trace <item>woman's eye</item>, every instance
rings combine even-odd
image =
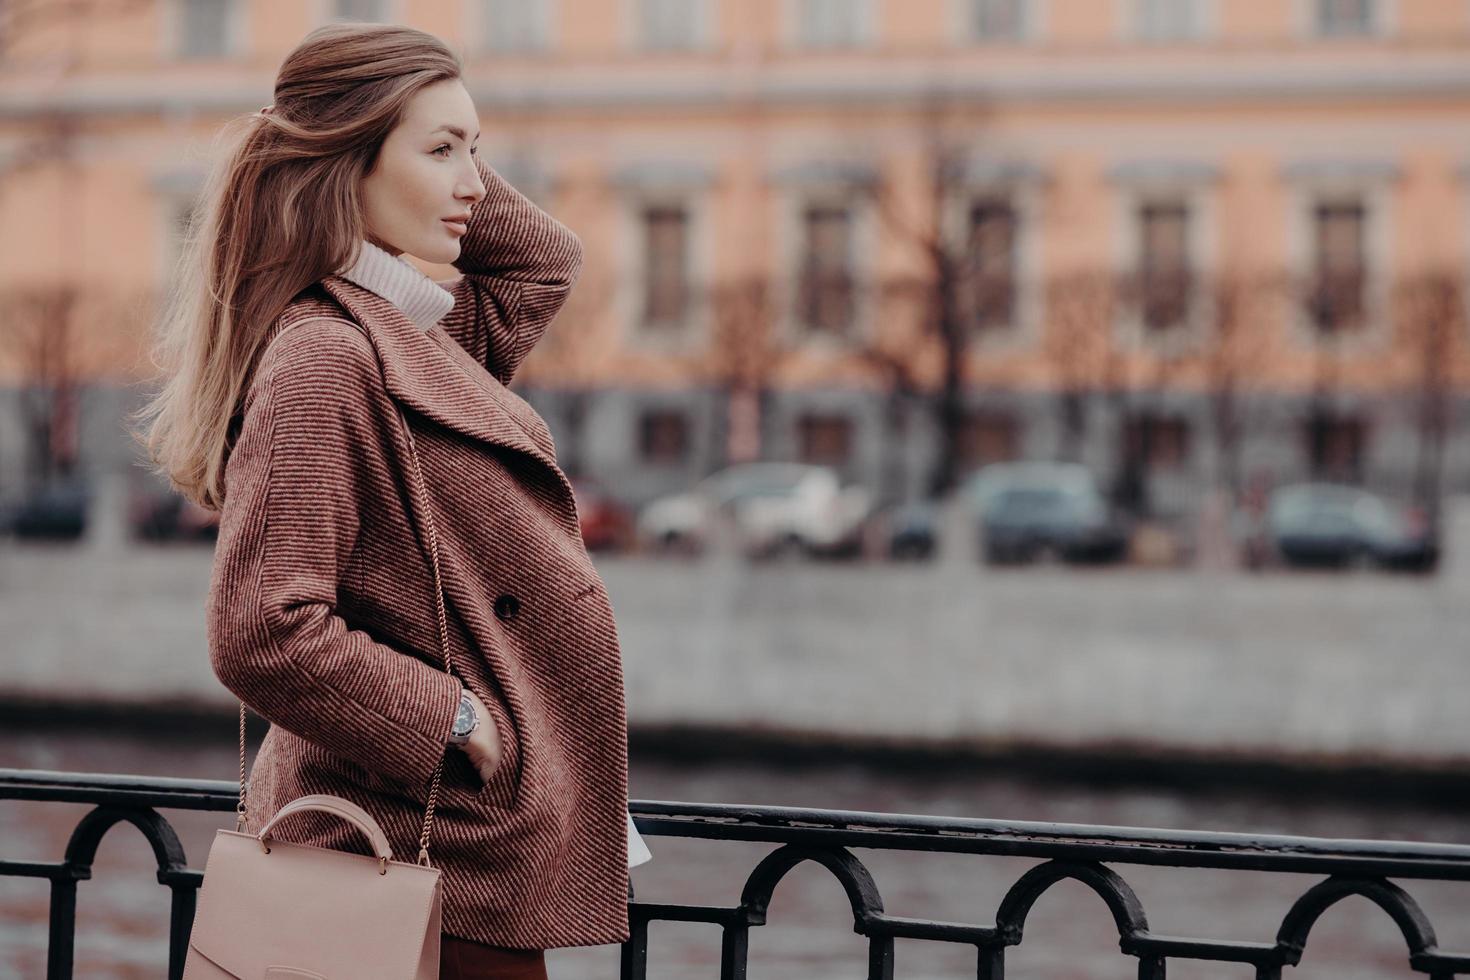
[[[438,147],[431,152],[438,154],[442,150],[446,151],[452,148],[447,144]]]

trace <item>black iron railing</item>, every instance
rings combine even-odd
[[[977,950],[976,975],[983,980],[1004,978],[1006,948],[1020,944],[1028,912],[1048,887],[1067,878],[1084,883],[1107,905],[1119,932],[1121,953],[1137,958],[1140,980],[1163,980],[1170,961],[1197,960],[1249,964],[1259,980],[1281,977],[1283,967],[1299,963],[1314,923],[1327,909],[1348,896],[1361,895],[1382,909],[1403,935],[1410,969],[1439,980],[1470,972],[1470,954],[1440,951],[1433,927],[1415,900],[1391,878],[1470,881],[1470,846],[1197,832],[770,807],[631,801],[630,808],[642,835],[767,842],[778,846],[752,869],[736,907],[718,907],[629,902],[631,937],[622,947],[621,974],[625,980],[641,980],[646,975],[648,927],[654,921],[708,922],[722,929],[721,980],[745,978],[750,928],[762,925],[774,890],[788,871],[807,860],[827,868],[846,890],[857,933],[868,939],[869,980],[892,978],[895,939],[911,939],[967,945]],[[89,879],[98,844],[111,826],[125,820],[138,828],[155,851],[159,882],[172,890],[169,977],[180,977],[203,871],[189,870],[179,839],[158,809],[235,811],[238,785],[229,781],[0,769],[0,799],[87,803],[96,807],[78,821],[61,862],[0,861],[0,875],[47,878],[51,885],[48,979],[72,977],[77,882]],[[1223,941],[1154,934],[1133,888],[1111,865],[1145,865],[1316,874],[1325,876],[1295,900],[1271,943]],[[1016,856],[1040,859],[1010,887],[989,925],[906,918],[886,914],[876,882],[851,848]]]

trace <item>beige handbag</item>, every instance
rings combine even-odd
[[[348,800],[331,794],[307,794],[281,807],[257,834],[246,834],[245,705],[240,703],[240,791],[236,830],[218,830],[208,857],[184,965],[183,980],[234,978],[271,980],[438,980],[441,924],[440,870],[429,865],[428,842],[443,769],[443,760],[434,772],[415,864],[394,860],[385,834],[367,810]],[[372,844],[373,856],[270,839],[270,832],[285,818],[306,811],[326,812],[354,824]],[[448,635],[438,560],[437,539],[413,437],[400,408],[399,417],[408,439],[420,509],[428,526],[445,671],[450,670]]]

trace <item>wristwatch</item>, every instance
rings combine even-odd
[[[479,718],[475,711],[470,690],[466,687],[462,691],[457,713],[448,742],[452,745],[462,745],[468,742],[471,735],[477,728],[479,724]]]

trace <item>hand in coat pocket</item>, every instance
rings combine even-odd
[[[476,769],[482,781],[487,782],[502,762],[503,748],[499,731],[494,718],[476,694],[471,690],[470,695],[479,723],[471,735],[469,741],[460,746]]]

